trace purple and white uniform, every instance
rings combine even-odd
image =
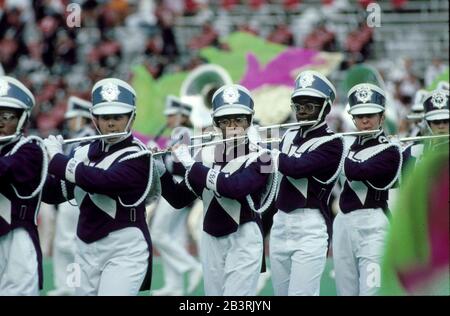
[[[69,265],[73,263],[75,259],[76,247],[76,232],[80,210],[74,198],[73,200],[61,203],[57,208],[55,235],[53,241],[53,250],[52,254],[53,272],[55,289],[46,294],[52,296],[67,295],[73,295],[75,289],[68,286],[67,282],[70,272]],[[69,136],[73,138],[92,136],[96,134],[94,130],[89,126],[85,126],[85,127]],[[79,144],[76,143],[66,147],[64,152],[69,156]]]
[[[176,183],[168,172],[161,176],[162,195],[174,208],[181,208],[190,204],[198,197],[202,199],[204,208],[203,227],[201,246],[205,291],[206,295],[240,296],[256,295],[256,289],[262,262],[263,246],[263,241],[261,229],[261,217],[254,209],[261,207],[263,199],[261,192],[266,191],[271,174],[260,171],[270,166],[271,158],[267,153],[251,151],[247,142],[234,147],[226,147],[222,144],[203,148],[197,156],[197,160],[186,173],[185,180],[180,183]]]
[[[21,296],[26,295],[39,295],[39,291],[43,285],[42,256],[37,227],[37,218],[41,197],[41,191],[47,168],[46,153],[41,144],[41,140],[34,136],[27,138],[22,136],[17,140],[4,145],[0,144],[0,296],[15,295]]]
[[[270,258],[275,295],[320,295],[320,280],[325,266],[328,247],[328,241],[331,236],[331,214],[329,206],[329,200],[331,192],[340,172],[344,157],[344,145],[342,137],[334,134],[329,130],[325,122],[315,128],[309,129],[298,129],[288,130],[283,137],[279,159],[279,171],[282,176],[280,182],[276,203],[277,212],[274,217],[270,238]]]
[[[399,180],[402,166],[402,155],[400,146],[388,142],[382,130],[371,137],[358,137],[352,146],[344,165],[344,172],[345,180],[340,198],[340,211],[334,220],[333,249],[333,255],[338,295],[375,295],[380,285],[380,264],[385,235],[388,228],[388,217],[387,219],[389,190]]]
[[[49,175],[44,192],[43,200],[48,203],[59,203],[66,199],[75,198],[80,209],[80,214],[77,230],[77,251],[75,261],[81,269],[81,283],[76,288],[76,295],[136,295],[139,290],[149,290],[151,281],[152,251],[150,235],[145,219],[145,199],[156,187],[149,177],[156,174],[151,169],[151,161],[145,146],[130,135],[120,142],[110,145],[101,140],[77,148],[72,158],[57,153],[49,165]]]

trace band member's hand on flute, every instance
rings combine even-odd
[[[62,136],[61,135],[53,136],[55,135],[50,135],[44,140],[44,144],[47,150],[50,161],[56,154],[60,153],[64,153],[63,152],[62,148],[64,140]]]
[[[195,161],[192,157],[188,148],[187,145],[183,144],[177,144],[170,148],[172,152],[182,165],[187,169],[188,169],[193,165]]]

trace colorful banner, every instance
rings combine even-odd
[[[247,33],[236,32],[225,38],[224,42],[229,49],[221,50],[211,47],[205,48],[200,51],[201,57],[205,58],[209,63],[219,65],[228,71],[233,81],[243,84],[251,90],[255,100],[255,118],[259,120],[261,125],[279,123],[289,118],[290,112],[290,97],[296,76],[301,71],[307,69],[315,69],[327,75],[341,63],[343,54],[319,52],[300,48],[293,48],[268,42],[261,38]],[[164,75],[157,80],[153,79],[144,66],[138,66],[133,69],[133,85],[137,93],[137,108],[138,114],[133,128],[144,137],[156,134],[165,123],[163,112],[165,97],[169,94],[179,96],[181,84],[189,73],[185,72]]]

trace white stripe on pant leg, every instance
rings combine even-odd
[[[187,235],[186,222],[187,213],[186,210],[176,210],[168,204],[168,202],[163,199],[161,199],[155,215],[151,230],[153,244],[164,258],[163,265],[169,264],[178,274],[182,274],[197,267],[198,263],[190,254],[187,250],[185,244],[186,236],[180,239],[178,235],[181,233]],[[179,227],[171,227],[174,225]],[[184,225],[184,227],[179,226]]]
[[[7,256],[6,266],[4,269],[0,279],[0,296],[39,296],[38,269],[37,255],[32,241],[27,231],[22,228],[17,228],[0,238],[1,247]]]
[[[162,256],[161,256],[160,260],[162,265],[163,272],[164,284],[162,288],[169,290],[170,290],[170,292],[174,293],[178,292],[183,293],[184,287],[184,276],[183,274],[178,272],[172,265],[167,263],[167,258]]]
[[[290,279],[288,295],[297,295],[318,296],[320,293],[320,285],[321,277],[325,267],[328,242],[328,237],[326,224],[322,214],[318,209],[306,209],[297,209],[289,214],[290,219],[288,225],[290,232],[290,238],[289,242],[292,249]]]
[[[141,230],[135,227],[128,227],[109,234],[108,236],[100,240],[97,246],[97,250],[101,255],[101,262],[102,270],[99,287],[98,294],[100,296],[108,295],[113,296],[133,296],[137,295],[144,279],[146,274],[149,262],[149,255],[148,246]]]
[[[68,288],[66,280],[68,276],[68,267],[75,262],[75,252],[76,246],[75,242],[76,238],[76,232],[79,213],[78,207],[70,205],[67,201],[64,203],[60,204],[56,215],[56,224],[55,235],[53,243],[53,261],[54,283],[56,288],[68,291],[74,291],[74,288]]]
[[[381,262],[383,254],[385,239],[389,223],[387,218],[381,209],[374,209],[361,216],[365,219],[363,222],[370,218],[364,226],[360,227],[359,235],[360,237],[357,254],[359,262],[359,273],[360,277],[359,284],[360,290],[359,295],[366,296],[371,296],[376,295],[381,285]]]
[[[99,261],[99,257],[92,253],[95,248],[95,244],[89,244],[85,243],[77,237],[76,241],[75,264],[76,268],[78,268],[80,273],[79,284],[75,282],[79,280],[73,280],[75,284],[71,285],[75,287],[75,296],[94,296],[98,295],[98,290],[100,279],[101,273]]]
[[[288,292],[291,266],[290,256],[291,252],[288,248],[287,237],[288,239],[288,234],[284,219],[287,215],[283,212],[279,211],[274,215],[273,222],[270,234],[269,251],[271,274],[272,284],[275,296],[287,296]]]
[[[224,296],[255,296],[262,263],[263,247],[263,241],[262,234],[256,222],[248,222],[239,227],[237,231],[227,237],[230,241],[231,245],[227,254],[225,266],[225,275]]]
[[[224,280],[225,276],[224,272],[225,264],[225,259],[228,248],[227,246],[229,243],[226,237],[218,238],[214,237],[203,231],[202,231],[200,248],[202,252],[201,258],[202,262],[203,270],[204,288],[206,296],[223,296]]]
[[[356,258],[354,256],[352,248],[351,235],[351,231],[348,230],[346,214],[339,212],[334,220],[333,227],[333,239],[332,243],[333,255],[333,262],[334,266],[337,295],[342,296],[356,296],[359,292],[358,270]]]

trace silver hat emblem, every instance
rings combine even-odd
[[[237,102],[239,100],[240,96],[239,92],[237,88],[233,86],[230,86],[225,89],[222,96],[224,102],[229,104],[233,104]]]
[[[444,107],[447,102],[448,98],[446,94],[441,91],[435,91],[432,95],[431,102],[433,105],[433,107],[438,108],[440,109]]]
[[[298,81],[301,88],[305,88],[311,86],[315,79],[312,73],[308,72],[302,73]]]
[[[366,103],[371,100],[372,93],[371,89],[367,86],[363,85],[365,86],[358,87],[356,90],[355,97],[356,95],[357,100],[363,103]]]
[[[109,102],[115,101],[117,100],[120,93],[120,91],[117,85],[113,83],[105,83],[107,84],[103,85],[101,92],[102,99]]]
[[[9,83],[5,80],[0,80],[0,96],[4,96],[8,94],[8,90],[10,89]]]

